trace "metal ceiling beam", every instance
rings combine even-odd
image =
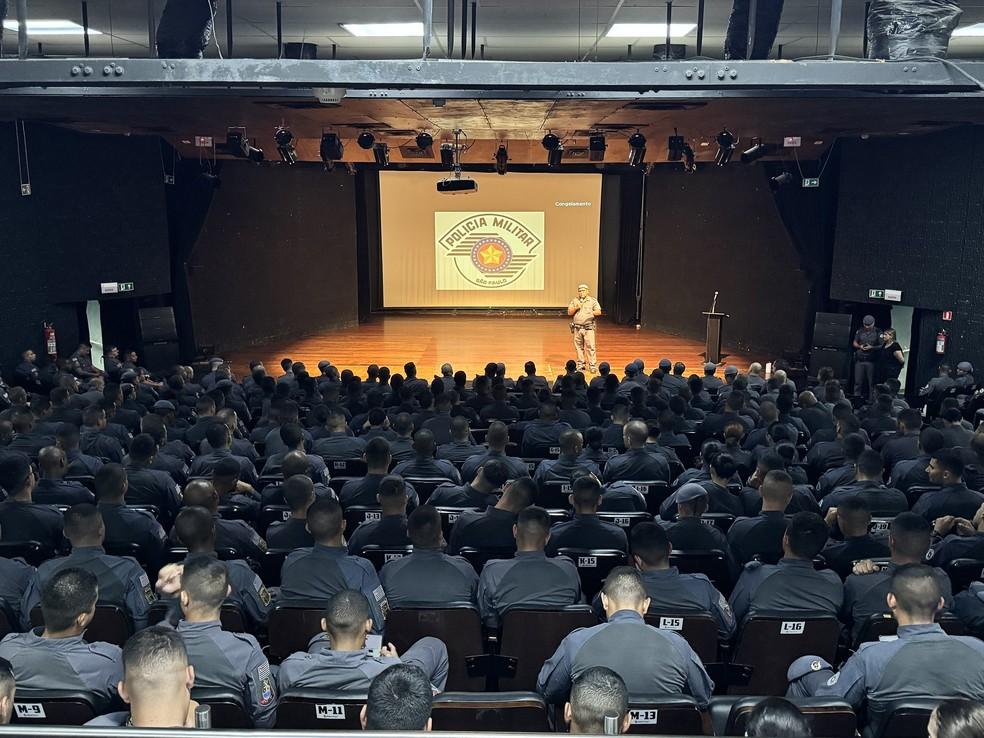
[[[78,88],[81,93],[94,87],[233,87],[237,89],[331,87],[362,89],[561,90],[576,98],[580,91],[716,90],[796,88],[800,89],[868,90],[902,92],[981,92],[984,62],[944,62],[929,60],[898,62],[838,61],[827,60],[792,62],[760,61],[578,62],[525,62],[449,60],[271,60],[237,59],[215,60],[103,59],[55,59],[9,60],[0,62],[0,88],[61,87]]]

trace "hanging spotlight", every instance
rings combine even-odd
[[[563,147],[560,138],[551,131],[542,138],[541,144],[547,151],[547,156],[548,166],[553,167],[559,166],[562,160],[563,154]]]
[[[336,161],[341,160],[344,156],[344,144],[338,135],[334,133],[324,132],[322,135],[320,147],[320,156],[328,171],[332,170]]]
[[[771,178],[769,182],[770,189],[774,192],[779,191],[782,187],[790,185],[795,181],[794,175],[787,171]]]
[[[719,147],[715,157],[716,166],[722,167],[728,164],[732,157],[739,140],[735,135],[724,129],[717,135],[716,139]]]
[[[284,127],[279,127],[274,136],[278,151],[283,162],[288,165],[296,164],[297,158],[294,142],[294,137],[291,131]]]
[[[744,163],[751,163],[763,157],[769,153],[771,147],[767,144],[763,143],[761,138],[755,136],[752,140],[752,146],[741,154],[741,161]]]
[[[362,131],[357,138],[357,143],[359,147],[365,150],[368,150],[372,148],[375,142],[374,135],[368,131]]]
[[[674,135],[668,137],[667,154],[667,161],[680,161],[683,157],[685,149],[690,147],[687,145],[684,137],[677,134],[677,129],[674,129]]]
[[[637,167],[641,167],[645,165],[646,147],[646,137],[639,131],[630,136],[628,140],[629,150],[629,157],[628,162],[630,166]]]
[[[235,156],[247,159],[256,163],[264,162],[264,152],[260,149],[252,146],[246,134],[245,128],[229,128],[227,132],[226,144],[226,148],[228,152]]]
[[[389,146],[385,143],[377,143],[372,148],[375,163],[380,166],[388,166],[390,163]]]
[[[695,173],[697,169],[694,150],[687,144],[685,144],[681,152],[681,158],[683,162],[683,168],[686,173]]]
[[[443,168],[450,169],[454,167],[454,146],[450,143],[442,143],[440,149],[441,164]]]
[[[415,141],[417,148],[423,150],[428,151],[432,155],[431,151],[433,143],[433,138],[428,132],[422,132],[417,134]]]
[[[589,144],[588,148],[590,161],[604,161],[606,148],[607,148],[605,136],[600,134],[596,134],[589,137]]]
[[[508,151],[505,144],[500,144],[495,155],[495,169],[497,174],[504,175],[507,173],[509,160]]]

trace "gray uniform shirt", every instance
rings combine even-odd
[[[412,555],[385,563],[379,575],[380,579],[391,607],[399,607],[407,605],[439,605],[450,602],[475,602],[478,584],[478,577],[472,565],[462,557],[449,556],[436,549],[415,549]]]
[[[519,605],[557,608],[582,602],[579,574],[573,562],[566,557],[547,558],[543,551],[532,552],[517,552],[515,558],[489,561],[483,568],[478,587],[478,602],[483,620],[488,627],[498,627],[500,617],[510,606]]]
[[[843,587],[839,576],[831,570],[816,571],[811,561],[782,558],[777,565],[767,565],[754,561],[747,563],[730,597],[730,605],[738,622],[743,623],[746,618],[759,612],[765,613],[788,612],[826,614],[837,618],[843,601]]]

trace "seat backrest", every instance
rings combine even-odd
[[[497,559],[509,559],[515,557],[515,551],[511,549],[462,547],[457,553],[471,563],[476,572],[480,575],[485,564],[489,561]]]
[[[675,632],[685,639],[704,664],[718,662],[718,634],[717,623],[711,615],[706,613],[693,613],[651,609],[645,616],[645,622],[654,627]]]
[[[443,477],[405,477],[405,481],[413,486],[419,498],[420,504],[425,504],[433,492],[440,486],[453,481]]]
[[[94,616],[83,636],[85,641],[92,643],[102,641],[122,647],[133,632],[133,625],[127,612],[116,604],[97,603]],[[33,627],[38,627],[44,624],[42,612],[40,606],[35,606],[30,613],[30,619]]]
[[[413,545],[395,547],[391,546],[366,545],[356,554],[367,559],[372,563],[378,573],[384,565],[390,561],[400,559],[413,553]]]
[[[931,713],[942,700],[933,698],[922,698],[894,702],[890,705],[884,706],[883,714],[887,716],[882,720],[877,732],[873,732],[874,738],[923,738],[927,735],[929,718]]]
[[[253,725],[252,719],[240,693],[224,689],[194,687],[191,692],[191,697],[201,705],[209,705],[211,717],[211,728],[216,729],[251,729]]]
[[[268,625],[270,659],[278,663],[295,652],[306,651],[311,638],[321,632],[321,621],[326,603],[312,602],[303,603],[277,604],[270,613]]]
[[[278,587],[281,582],[281,571],[285,560],[288,555],[293,552],[293,549],[268,549],[263,555],[259,563],[261,579],[267,587]]]
[[[288,505],[266,505],[261,510],[258,518],[257,529],[261,536],[265,536],[266,532],[270,525],[276,522],[283,522],[289,519],[291,510]]]
[[[655,517],[659,515],[660,507],[663,502],[670,494],[670,488],[666,481],[658,480],[647,480],[645,481],[626,481],[626,483],[641,493],[645,497],[646,501],[647,511]]]
[[[94,494],[96,490],[94,477],[89,475],[78,475],[76,476],[68,476],[64,477],[64,481],[70,481],[77,482],[81,484]]]
[[[446,541],[450,540],[451,532],[454,524],[463,512],[473,510],[477,510],[477,508],[437,507],[437,511],[440,513],[443,534]]]
[[[358,526],[367,521],[377,521],[381,519],[382,515],[381,507],[377,506],[353,506],[345,507],[343,512],[346,524],[346,533],[349,537]]]
[[[500,690],[535,690],[536,679],[543,664],[557,649],[564,637],[574,630],[599,624],[597,617],[589,605],[572,605],[561,609],[514,607],[504,612],[501,619],[500,654],[518,659],[516,677],[500,679]]]
[[[366,462],[362,459],[352,458],[354,459],[325,459],[331,477],[340,476],[358,478],[364,477],[368,471]]]
[[[697,702],[691,697],[685,695],[661,696],[649,696],[629,695],[629,710],[632,721],[627,733],[632,734],[685,735],[704,735],[703,715]]]
[[[713,526],[719,528],[722,532],[727,533],[734,521],[736,516],[726,513],[704,513],[701,517],[702,524]]]
[[[557,554],[569,557],[577,567],[581,582],[581,589],[586,598],[590,601],[601,588],[604,581],[610,571],[616,567],[626,565],[628,561],[626,553],[619,550],[605,549],[559,548]]]
[[[784,695],[788,685],[787,670],[795,659],[805,655],[815,655],[832,663],[836,661],[837,647],[841,626],[834,617],[820,615],[790,613],[779,615],[753,615],[742,627],[735,649],[733,663],[752,666],[751,679],[747,685],[732,685],[729,689],[729,694]]]
[[[45,561],[55,556],[55,552],[46,546],[36,541],[12,541],[8,542],[0,542],[0,557],[5,558],[22,558],[29,564],[36,567]]]
[[[570,481],[552,480],[543,482],[538,488],[535,499],[535,503],[541,507],[549,509],[560,509],[567,510],[571,507],[569,496],[572,492],[572,485]]]
[[[281,695],[277,710],[277,729],[330,731],[337,730],[361,731],[360,713],[367,700],[367,695],[362,693],[319,689],[289,689]]]
[[[385,641],[394,643],[398,653],[402,653],[419,639],[428,636],[434,637],[444,642],[448,650],[449,666],[447,689],[452,690],[483,691],[485,684],[484,678],[470,678],[467,673],[466,657],[483,654],[484,650],[481,619],[477,608],[470,602],[448,603],[440,607],[429,605],[417,607],[402,607],[392,609],[387,616]]]
[[[728,561],[727,555],[722,550],[672,550],[669,557],[671,566],[678,568],[681,573],[704,574],[722,594],[729,595],[734,585],[733,576]]]
[[[952,590],[954,594],[969,588],[970,584],[984,579],[984,560],[964,558],[959,558],[950,562],[945,568],[951,580]]]
[[[625,530],[627,535],[635,525],[644,522],[652,522],[653,516],[647,512],[597,512],[599,519],[617,525]]]
[[[243,505],[235,504],[222,504],[217,506],[217,511],[220,517],[225,520],[243,520],[247,519],[248,515],[247,509]]]
[[[103,712],[105,707],[95,694],[82,691],[34,691],[17,689],[15,695],[11,722],[15,724],[34,725],[54,725],[81,726]]]
[[[165,564],[172,563],[182,563],[189,554],[188,548],[183,547],[170,547],[164,551],[163,560]],[[217,547],[215,550],[216,555],[219,560],[226,561],[243,558],[236,549],[225,547]]]
[[[857,727],[857,717],[851,705],[843,700],[824,697],[811,697],[807,698],[788,698],[800,711],[810,725],[812,735],[830,738],[854,738]],[[763,697],[746,697],[735,702],[732,706],[728,719],[725,735],[732,736],[745,736],[749,717]]]
[[[542,697],[534,692],[512,691],[493,693],[477,693],[448,691],[434,698],[432,712],[433,730],[438,731],[469,732],[546,732],[550,730],[547,717],[547,707]]]
[[[244,617],[239,605],[231,602],[226,602],[221,606],[220,613],[220,621],[222,629],[229,632],[240,633],[244,633],[249,632],[246,626]]]
[[[872,518],[868,528],[869,533],[881,535],[887,535],[892,521],[894,517],[880,517],[872,516]]]
[[[149,565],[149,560],[146,550],[139,543],[115,541],[117,542],[104,542],[103,547],[106,553],[113,556],[127,556],[136,559],[143,568],[147,569]]]

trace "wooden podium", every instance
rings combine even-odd
[[[706,319],[705,361],[716,364],[720,363],[721,359],[721,350],[723,327],[723,320],[730,316],[724,313],[714,311],[702,312]]]

